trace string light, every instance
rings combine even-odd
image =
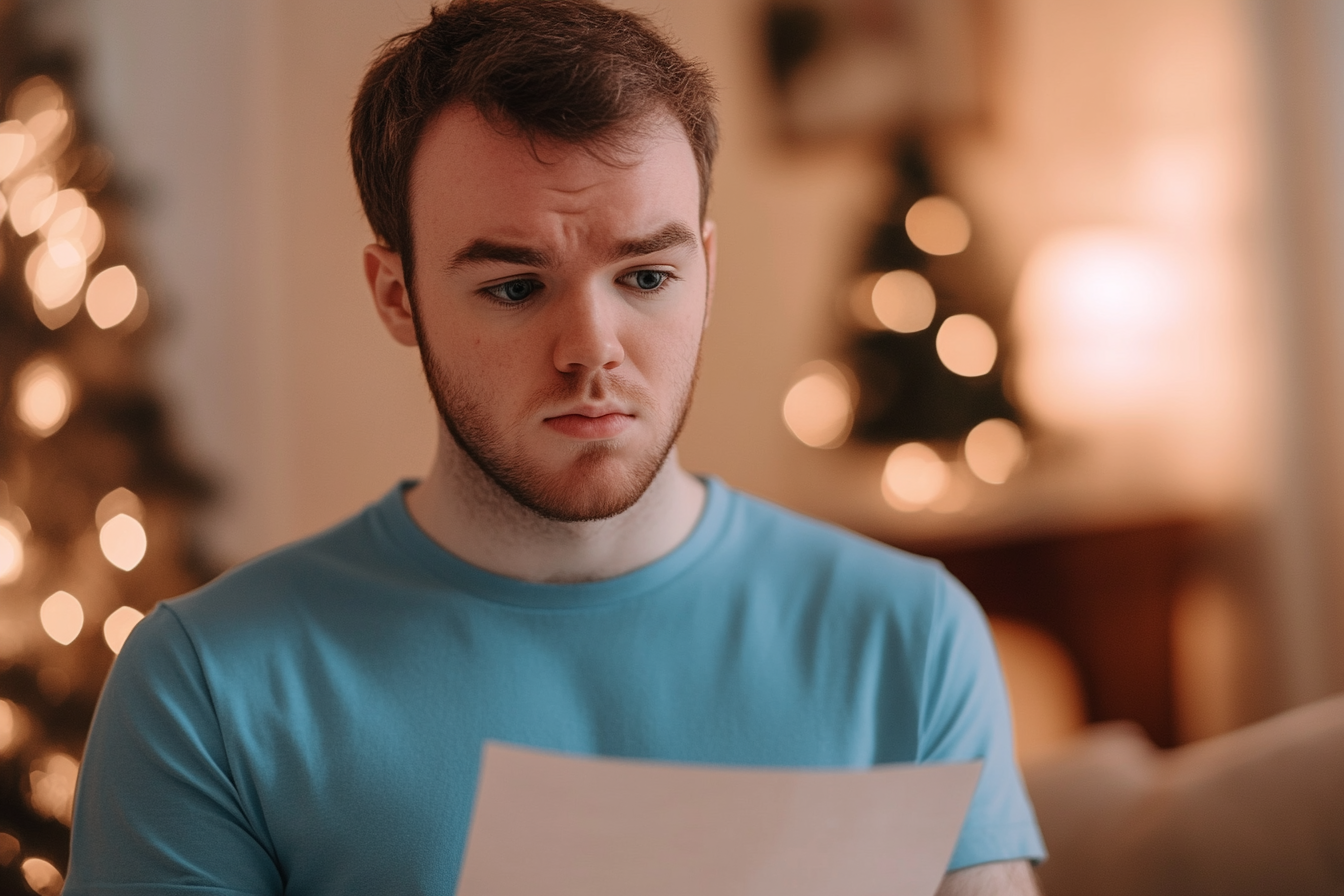
[[[942,256],[956,254],[964,250],[969,242],[971,234],[970,222],[966,214],[956,202],[945,196],[930,196],[919,200],[908,210],[905,221],[907,234],[916,247],[929,254]]]
[[[45,233],[50,242],[65,241],[77,247],[86,263],[92,262],[101,251],[104,241],[104,228],[100,218],[94,210],[85,206],[69,209],[56,215],[47,223]]]
[[[990,484],[1002,484],[1013,474],[1025,458],[1026,446],[1020,429],[1008,419],[995,418],[982,422],[972,429],[965,439],[964,450],[967,465],[978,478]]]
[[[65,109],[50,109],[37,114],[24,123],[36,141],[36,150],[38,155],[49,154],[55,155],[63,150],[69,133],[70,115]]]
[[[948,369],[961,376],[972,377],[988,373],[992,368],[997,357],[997,339],[991,327],[979,317],[969,314],[957,314],[945,320],[936,337],[936,347],[939,358]]]
[[[885,465],[882,480],[882,492],[889,504],[898,509],[905,510],[919,509],[938,499],[949,484],[950,472],[947,465],[930,446],[919,442],[909,442],[899,446],[890,453]]]
[[[135,568],[143,558],[147,549],[147,537],[141,522],[126,514],[117,514],[101,527],[99,533],[100,546],[106,559],[115,566],[124,571],[129,571]]]
[[[846,440],[853,421],[852,401],[849,379],[837,366],[825,361],[814,361],[800,369],[798,378],[785,397],[782,410],[785,424],[796,438],[811,448],[836,448]]]
[[[40,607],[39,616],[44,631],[54,640],[63,645],[69,645],[77,638],[83,627],[84,615],[82,606],[76,597],[65,591],[57,591],[47,598]]]
[[[57,431],[67,421],[72,405],[73,390],[70,380],[60,366],[50,360],[41,359],[28,363],[15,379],[16,411],[21,422],[34,434],[40,437],[46,437]]]
[[[25,277],[36,301],[49,310],[60,308],[77,297],[87,275],[87,267],[80,252],[67,241],[61,240],[58,249],[48,242],[39,245],[30,256],[25,268]]]
[[[21,868],[25,881],[31,889],[41,896],[59,896],[63,888],[64,878],[51,862],[35,857],[24,859]]]
[[[897,270],[885,274],[876,281],[871,292],[871,302],[874,313],[881,323],[890,330],[901,333],[912,333],[922,331],[930,325],[936,312],[936,301],[933,288],[924,277],[915,271]]]
[[[103,624],[103,637],[108,646],[114,654],[118,654],[133,628],[144,618],[144,614],[133,608],[126,606],[122,606],[109,615]]]
[[[36,141],[26,127],[16,119],[0,123],[0,180],[6,179],[16,172],[20,170],[30,162],[36,153]]]
[[[38,227],[39,232],[50,239],[50,229],[56,220],[68,213],[77,209],[87,207],[87,202],[82,192],[76,189],[62,189],[51,194],[37,205],[33,211],[34,218],[41,221]]]
[[[138,285],[132,272],[123,264],[101,272],[92,279],[86,292],[85,307],[90,317],[99,328],[107,329],[124,321],[134,310],[138,294]]]
[[[29,801],[35,810],[68,826],[70,822],[80,763],[68,755],[58,752],[50,754],[39,762],[34,762],[29,774],[30,790]]]
[[[56,191],[56,181],[48,174],[35,174],[21,181],[9,197],[9,216],[12,227],[19,236],[26,236],[37,230],[44,221],[38,214],[39,208],[45,208],[44,201]],[[47,208],[48,215],[52,209]]]
[[[0,585],[6,585],[18,580],[24,570],[24,548],[23,539],[16,527],[8,520],[0,519]]]
[[[17,707],[8,700],[0,699],[0,756],[7,755],[19,740],[19,719]]]

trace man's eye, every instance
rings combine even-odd
[[[630,285],[645,291],[655,291],[665,285],[672,275],[668,272],[653,270],[640,270],[623,276],[621,279]]]
[[[527,299],[541,284],[533,280],[519,279],[510,281],[487,288],[486,292],[505,302],[518,303]]]

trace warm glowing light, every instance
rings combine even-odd
[[[70,123],[70,114],[64,109],[49,109],[34,116],[25,123],[37,143],[37,153],[40,154],[63,148],[64,144],[62,139],[68,135],[68,127]]]
[[[885,328],[874,312],[872,297],[874,287],[882,275],[875,273],[871,273],[862,277],[852,285],[848,297],[848,308],[851,315],[858,324],[869,330],[881,330]]]
[[[948,369],[962,376],[971,377],[983,375],[991,370],[997,357],[997,339],[992,329],[985,321],[975,315],[959,314],[945,319],[936,337],[936,347],[939,358]]]
[[[10,111],[17,118],[26,121],[43,112],[63,108],[65,104],[64,93],[54,80],[45,75],[37,75],[24,81],[14,89],[9,99]]]
[[[56,191],[56,184],[53,178],[45,174],[35,174],[21,181],[9,197],[9,215],[12,227],[18,235],[25,236],[37,230],[46,219],[39,216],[40,208],[50,214],[52,208],[43,204]]]
[[[29,774],[30,792],[30,801],[35,811],[69,825],[79,770],[79,762],[64,753],[54,753],[33,764]]]
[[[907,510],[916,509],[926,506],[940,497],[949,484],[950,472],[947,465],[931,447],[919,442],[901,444],[890,454],[886,462],[882,480],[883,494],[890,504],[898,509]]]
[[[51,228],[56,220],[71,211],[88,206],[82,191],[74,189],[64,189],[52,193],[34,208],[34,216],[42,221],[38,229],[45,236],[49,236]]]
[[[1019,343],[1017,389],[1024,402],[1040,418],[1057,426],[1111,425],[1128,417],[1145,416],[1161,405],[1182,376],[1189,348],[1181,338],[1188,335],[1189,296],[1181,262],[1161,240],[1138,231],[1100,229],[1065,232],[1045,240],[1027,259],[1013,305]]]
[[[99,529],[117,514],[126,514],[138,520],[144,520],[144,505],[136,494],[127,488],[119,487],[109,492],[101,499],[95,510],[95,524]]]
[[[113,565],[125,571],[129,571],[135,568],[143,558],[147,548],[147,537],[141,522],[126,514],[121,513],[114,516],[101,526],[99,533],[100,545],[104,555]]]
[[[54,213],[54,217],[45,225],[48,241],[54,243],[65,241],[70,243],[79,249],[81,256],[86,263],[91,262],[101,251],[104,239],[104,229],[100,218],[92,209],[85,207],[76,207],[63,212]]]
[[[0,123],[0,180],[4,180],[21,169],[32,159],[36,152],[36,141],[24,125],[16,119]]]
[[[933,289],[926,279],[916,272],[908,270],[898,270],[884,274],[873,286],[871,297],[873,311],[884,326],[896,332],[911,333],[922,331],[932,323],[936,309],[936,301]]]
[[[816,361],[804,366],[799,372],[799,377],[787,394],[783,403],[783,418],[790,431],[804,444],[818,448],[832,448],[844,443],[853,421],[851,391],[848,378],[837,366],[824,361]]]
[[[83,608],[77,598],[65,591],[57,591],[46,599],[41,606],[39,616],[44,631],[54,640],[63,645],[68,645],[76,639],[83,627],[84,617]]]
[[[24,548],[22,536],[9,520],[0,519],[0,586],[16,581],[21,575],[24,567]]]
[[[26,366],[15,379],[16,411],[19,418],[36,436],[45,437],[57,431],[67,419],[72,405],[72,387],[69,379],[61,368],[51,361],[37,360]]]
[[[971,232],[970,223],[966,214],[956,202],[949,198],[941,196],[929,196],[918,201],[908,210],[905,221],[906,231],[914,245],[930,255],[951,255],[963,251],[969,243]]]
[[[85,298],[86,310],[96,325],[104,330],[123,322],[135,308],[138,292],[138,285],[132,272],[123,264],[101,272],[93,278],[88,287]]]
[[[143,618],[144,614],[134,608],[122,606],[109,615],[103,625],[103,635],[105,641],[114,654],[118,654],[131,631]]]
[[[59,896],[63,887],[64,881],[63,877],[53,864],[43,859],[35,857],[31,857],[24,860],[21,867],[24,878],[29,887],[41,896]]]
[[[1011,421],[999,418],[983,421],[971,430],[964,443],[964,451],[967,465],[976,476],[987,483],[1000,484],[1006,481],[1016,470],[1025,458],[1026,448],[1020,429]]]
[[[4,755],[15,745],[19,735],[19,719],[17,710],[14,704],[7,700],[0,699],[0,755]]]
[[[44,243],[37,247],[30,256],[25,268],[26,279],[35,299],[45,308],[49,310],[60,308],[78,296],[87,274],[87,267],[80,252],[67,241],[60,241],[59,248],[49,243]]]

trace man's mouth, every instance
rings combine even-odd
[[[594,408],[580,408],[568,413],[546,418],[543,423],[557,433],[573,438],[584,440],[600,440],[614,438],[627,430],[636,421],[634,416],[614,409]]]

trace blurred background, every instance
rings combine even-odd
[[[1344,9],[1326,0],[666,0],[637,4],[716,72],[724,139],[710,209],[720,231],[720,280],[695,404],[681,443],[684,464],[749,492],[945,562],[986,606],[1007,672],[1024,764],[1062,749],[1090,723],[1129,719],[1162,749],[1203,740],[1344,689],[1344,197]],[[361,282],[360,249],[369,240],[345,157],[346,120],[358,82],[377,45],[426,17],[421,0],[0,0],[0,209],[5,210],[0,325],[0,757],[0,872],[42,893],[59,890],[70,803],[85,727],[110,660],[141,613],[232,564],[338,521],[428,465],[435,418],[416,355],[386,338]]]

